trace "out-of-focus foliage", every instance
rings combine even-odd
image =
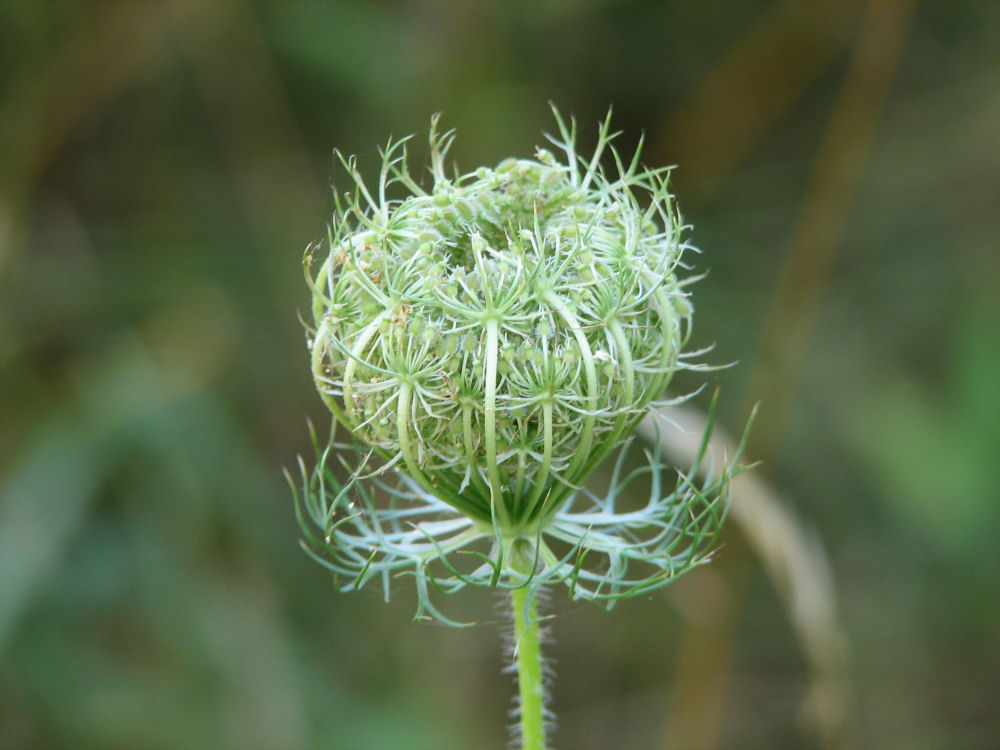
[[[649,164],[678,163],[674,186],[710,276],[697,287],[695,346],[716,343],[719,361],[740,360],[722,374],[721,420],[737,428],[753,400],[764,400],[748,454],[827,548],[850,654],[851,699],[840,739],[818,732],[801,708],[810,672],[771,582],[733,524],[717,562],[662,593],[605,612],[555,601],[557,748],[775,747],[992,748],[1000,744],[1000,553],[991,533],[1000,522],[998,354],[1000,243],[995,187],[1000,169],[1000,5],[977,2],[559,2],[464,3],[14,0],[0,5],[0,746],[7,748],[315,747],[372,750],[502,747],[508,695],[490,595],[462,597],[460,617],[485,626],[460,631],[410,624],[413,599],[341,595],[296,546],[298,532],[281,469],[311,450],[305,419],[326,419],[310,378],[299,312],[309,303],[300,268],[302,249],[325,232],[335,145],[374,165],[376,144],[423,128],[434,111],[461,134],[454,157],[465,166],[530,154],[549,122],[548,99],[581,120],[585,141],[611,103],[626,152],[645,129]]]

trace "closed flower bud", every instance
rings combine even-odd
[[[387,460],[393,460],[421,486],[461,510],[515,531],[551,516],[596,465],[629,434],[651,400],[663,391],[677,366],[691,308],[675,274],[681,253],[680,223],[662,170],[642,171],[633,166],[608,179],[594,159],[587,168],[571,156],[563,164],[546,148],[536,151],[536,160],[506,160],[494,169],[483,167],[454,179],[446,178],[442,167],[447,140],[432,134],[433,192],[423,193],[412,179],[398,181],[412,190],[409,196],[383,204],[370,197],[386,193],[366,190],[354,171],[365,200],[336,223],[327,259],[309,268],[317,320],[312,345],[315,380],[336,418]],[[549,381],[544,410],[539,392],[521,392],[516,364],[554,373],[551,362],[575,377]],[[444,383],[475,382],[482,397],[472,408],[436,397]],[[538,457],[527,466],[506,448],[524,442],[538,445]],[[371,417],[375,410],[389,418],[385,429],[375,429]]]
[[[407,170],[405,141],[387,146],[377,189],[367,188],[352,158],[342,160],[356,185],[340,198],[325,256],[313,245],[304,259],[313,319],[307,338],[315,383],[337,424],[350,430],[363,456],[346,485],[326,466],[331,450],[317,445],[318,465],[310,476],[304,469],[300,515],[310,548],[356,588],[373,579],[387,587],[401,572],[415,576],[419,613],[446,619],[429,602],[429,590],[456,591],[467,585],[512,587],[564,581],[576,596],[609,602],[656,588],[704,561],[725,515],[725,489],[743,447],[718,476],[705,476],[696,486],[683,474],[672,492],[663,496],[656,448],[645,471],[623,471],[620,457],[605,499],[580,490],[587,477],[611,452],[625,447],[632,431],[685,362],[682,353],[693,309],[681,278],[682,226],[668,186],[669,170],[641,168],[638,154],[626,161],[611,148],[610,118],[601,123],[596,154],[583,159],[576,151],[576,129],[556,113],[560,138],[550,138],[563,155],[540,149],[534,159],[511,159],[455,177],[444,161],[453,134],[430,130],[432,187],[425,191]],[[640,510],[623,510],[616,504],[634,478],[648,475],[654,491]],[[375,483],[390,498],[382,504],[363,480],[365,474],[397,471],[398,484]],[[600,162],[606,148],[616,172],[607,175]],[[704,466],[705,439],[691,476]],[[367,467],[372,455],[384,462],[381,470]],[[310,536],[306,517],[323,532]],[[459,552],[473,565],[462,569]],[[493,539],[488,554],[479,542]]]

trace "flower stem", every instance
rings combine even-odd
[[[511,597],[514,620],[514,652],[517,668],[520,709],[519,714],[521,745],[522,750],[546,750],[543,712],[544,704],[544,691],[541,656],[541,639],[535,594],[529,586],[511,590]]]

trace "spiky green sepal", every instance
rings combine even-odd
[[[305,550],[334,574],[345,592],[376,584],[388,599],[393,581],[402,576],[413,577],[418,597],[417,618],[429,617],[454,625],[432,601],[432,593],[451,594],[468,586],[503,588],[537,587],[564,584],[572,598],[597,601],[610,608],[617,600],[643,594],[667,584],[686,572],[710,560],[728,508],[728,482],[745,467],[740,465],[744,440],[728,463],[717,470],[711,465],[707,449],[714,409],[697,457],[687,473],[679,474],[663,462],[659,442],[645,450],[646,463],[627,471],[634,444],[631,440],[620,449],[606,493],[601,496],[582,488],[573,492],[562,509],[546,522],[518,536],[498,535],[494,525],[466,516],[421,487],[403,472],[393,472],[391,484],[381,476],[361,478],[368,468],[363,455],[355,468],[331,466],[334,446],[341,461],[346,453],[361,453],[357,446],[321,443],[315,436],[316,462],[312,469],[301,460],[298,484],[291,481]],[[648,487],[644,504],[635,508],[633,489],[640,483]]]

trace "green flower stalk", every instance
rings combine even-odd
[[[576,152],[576,125],[555,114],[560,136],[550,138],[562,157],[540,148],[533,159],[509,159],[494,167],[450,176],[444,164],[454,133],[439,133],[435,117],[430,132],[431,184],[425,188],[408,171],[406,139],[386,145],[377,184],[369,189],[352,158],[340,158],[354,188],[339,197],[327,244],[308,248],[304,263],[313,303],[309,339],[313,378],[337,425],[352,433],[348,444],[316,442],[318,461],[313,471],[301,464],[302,484],[295,498],[307,550],[354,589],[378,579],[388,596],[390,578],[401,572],[415,577],[419,615],[450,622],[430,599],[431,590],[450,593],[472,584],[518,590],[519,640],[538,624],[533,593],[541,585],[564,582],[573,595],[607,603],[659,587],[708,558],[727,509],[724,489],[736,463],[716,475],[697,466],[664,493],[658,449],[641,470],[624,470],[628,438],[679,369],[697,367],[683,351],[692,315],[681,256],[689,249],[669,187],[669,170],[641,167],[639,150],[626,162],[611,145],[610,114],[600,126],[595,151],[586,159]],[[601,498],[583,487],[588,476],[614,450],[620,450],[607,493]],[[631,483],[647,476],[651,494],[639,509],[620,507]],[[334,453],[347,473],[331,465]]]

